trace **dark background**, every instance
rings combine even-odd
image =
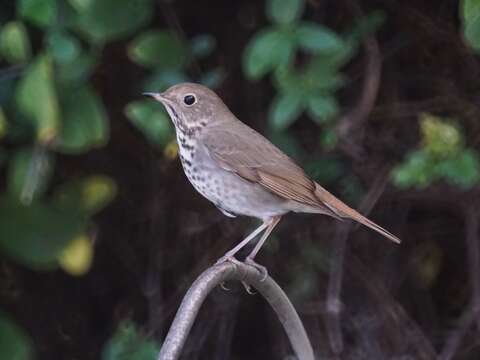
[[[336,93],[342,109],[337,123],[357,122],[359,111],[368,111],[352,131],[343,133],[339,124],[339,141],[334,149],[326,151],[318,143],[319,126],[303,115],[288,129],[310,158],[333,159],[344,169],[340,176],[323,185],[404,240],[398,247],[371,231],[317,215],[286,215],[257,259],[288,294],[301,316],[318,357],[333,358],[335,322],[325,305],[330,281],[337,281],[342,268],[340,327],[343,335],[343,350],[336,359],[431,359],[454,348],[454,359],[477,359],[480,355],[478,343],[480,292],[474,292],[471,285],[479,282],[478,243],[479,186],[463,189],[440,180],[421,188],[400,189],[391,183],[390,171],[421,143],[418,115],[425,112],[456,119],[464,131],[466,147],[479,149],[480,129],[478,100],[479,60],[461,37],[458,1],[307,1],[304,17],[339,31],[370,11],[382,10],[386,21],[344,68],[349,83]],[[130,61],[124,49],[134,35],[106,44],[90,81],[105,104],[110,120],[110,141],[103,147],[78,156],[57,155],[53,184],[83,174],[102,172],[115,180],[119,191],[113,202],[95,217],[94,261],[87,275],[74,278],[62,271],[34,271],[6,257],[0,258],[0,305],[31,337],[38,359],[97,359],[120,322],[130,318],[145,336],[162,341],[184,293],[197,276],[243,237],[255,224],[249,218],[228,219],[193,189],[184,176],[178,159],[166,159],[161,148],[151,146],[124,116],[124,105],[140,97],[145,70]],[[240,120],[268,135],[267,110],[276,92],[268,77],[258,81],[247,80],[242,69],[242,53],[254,33],[267,24],[263,1],[177,1],[156,3],[151,27],[168,27],[188,38],[200,33],[212,34],[218,43],[212,55],[186,70],[195,78],[213,66],[221,66],[225,74],[216,91]],[[229,291],[215,289],[201,311],[183,353],[185,359],[284,359],[291,351],[279,322],[260,295],[248,295],[240,285],[232,283]],[[377,70],[380,75],[379,87],[370,107],[363,108],[363,99],[371,95],[364,86]],[[355,176],[361,195],[349,197],[342,181],[343,176]],[[381,63],[381,68],[369,69],[372,60]],[[377,53],[367,43],[372,40]]]

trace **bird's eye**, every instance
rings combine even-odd
[[[188,94],[190,95],[186,95],[183,100],[185,104],[189,106],[193,105],[196,101],[196,99],[194,95]]]

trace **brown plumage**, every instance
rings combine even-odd
[[[212,156],[225,170],[234,172],[247,180],[258,183],[270,191],[285,199],[295,201],[314,208],[320,212],[336,218],[350,218],[378,232],[396,243],[400,243],[400,239],[351,208],[308,177],[302,168],[295,164],[290,158],[264,137],[238,120],[226,129],[222,127],[214,128],[203,136],[202,140]]]
[[[188,178],[196,189],[204,196],[211,201],[227,216],[246,215],[263,219],[263,224],[218,261],[232,260],[235,253],[262,231],[265,230],[261,238],[246,260],[266,273],[265,269],[254,262],[253,259],[268,236],[283,215],[291,211],[300,212],[325,214],[338,219],[350,218],[378,232],[392,241],[400,243],[398,238],[345,204],[308,177],[303,170],[278,148],[260,134],[243,123],[235,117],[216,94],[202,85],[187,83],[174,86],[163,93],[147,93],[163,103],[175,126],[182,164]]]

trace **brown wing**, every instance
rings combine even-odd
[[[316,184],[306,175],[304,171],[287,156],[260,134],[240,122],[229,123],[228,129],[218,127],[210,128],[202,137],[202,141],[205,145],[211,157],[224,169],[235,173],[247,180],[258,183],[273,193],[288,200],[292,200],[313,207],[326,214],[340,219],[340,214],[332,207],[319,201],[315,194]]]
[[[205,145],[210,156],[224,169],[235,173],[247,180],[258,183],[273,193],[285,199],[295,201],[312,207],[323,213],[339,219],[344,218],[350,218],[378,232],[392,241],[400,243],[400,239],[356,211],[331,194],[318,184],[308,178],[304,171],[287,156],[260,134],[239,121],[228,122],[228,127],[211,127],[202,137],[202,141]]]

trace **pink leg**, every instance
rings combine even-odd
[[[260,265],[253,260],[261,248],[272,231],[281,219],[281,216],[276,216],[271,218],[268,224],[267,228],[258,242],[255,246],[251,253],[246,257],[245,262],[246,263],[257,268],[261,272],[263,276],[264,281],[268,275],[268,271],[265,267]]]

